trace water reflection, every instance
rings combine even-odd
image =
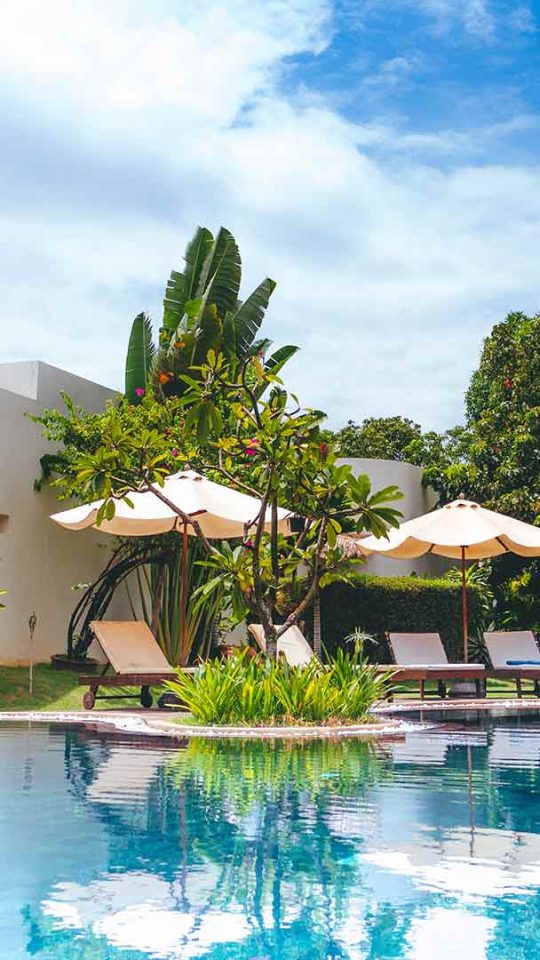
[[[161,743],[147,745],[100,740],[80,730],[63,732],[64,788],[71,798],[72,813],[84,825],[81,844],[59,868],[51,855],[49,883],[37,900],[21,902],[27,936],[25,955],[44,960],[138,960],[200,957],[215,960],[387,960],[431,958],[436,948],[438,960],[511,960],[534,955],[540,932],[540,827],[538,816],[540,726],[530,722],[518,730],[505,720],[492,728],[459,731],[441,728],[395,741],[287,744],[192,741],[172,751]],[[91,835],[106,839],[104,863],[91,863]],[[52,829],[46,818],[38,816],[29,831]],[[61,734],[49,734],[57,745]],[[40,789],[39,776],[30,789]]]

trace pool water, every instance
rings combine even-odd
[[[134,960],[192,958],[231,960],[508,960],[540,957],[540,720],[525,716],[475,724],[448,724],[379,743],[326,741],[300,744],[195,740],[178,745],[105,736],[78,727],[2,725],[0,731],[0,960]]]

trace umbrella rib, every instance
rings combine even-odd
[[[495,538],[498,543],[502,546],[505,552],[510,552],[509,548],[506,546],[500,538],[501,537],[497,536]]]

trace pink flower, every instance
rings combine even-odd
[[[143,388],[139,387],[135,389],[135,393],[138,397],[142,397],[145,395],[145,391]]]
[[[244,549],[252,549],[253,545],[253,544],[252,540],[246,540],[248,541],[244,541],[243,545]]]
[[[259,442],[256,438],[252,438],[249,443],[249,447],[246,447],[245,452],[247,456],[254,456],[258,453]]]
[[[171,454],[173,457],[177,457],[179,455],[179,451],[175,448],[171,450]]]

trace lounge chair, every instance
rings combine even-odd
[[[499,679],[513,679],[516,683],[516,690],[518,698],[522,698],[522,680],[529,679],[534,681],[534,692],[536,696],[540,696],[540,653],[533,632],[528,631],[492,631],[484,633],[484,638],[493,669],[488,674]]]
[[[295,625],[288,628],[279,638],[277,644],[277,648],[278,656],[283,655],[290,666],[306,666],[315,655],[313,650],[303,635],[298,626]],[[259,624],[248,624],[248,630],[262,652],[266,654],[266,644],[263,627]]]
[[[446,682],[454,680],[475,680],[478,697],[484,695],[486,671],[482,664],[449,663],[439,633],[400,633],[392,632],[387,634],[390,647],[396,665],[392,678],[393,682],[412,680],[419,680],[420,698],[425,699],[425,680],[437,680],[439,695],[444,698],[446,694]]]
[[[147,623],[139,621],[93,621],[90,626],[95,637],[107,659],[102,675],[79,676],[79,684],[90,687],[83,697],[84,709],[91,710],[98,699],[138,699],[143,707],[148,708],[152,706],[153,700],[150,687],[160,685],[163,680],[176,680],[176,673],[167,660],[152,633]],[[97,694],[101,687],[109,689],[123,687],[140,687],[140,692],[136,694],[121,693],[111,694]],[[110,667],[113,672],[109,674],[105,673]]]

